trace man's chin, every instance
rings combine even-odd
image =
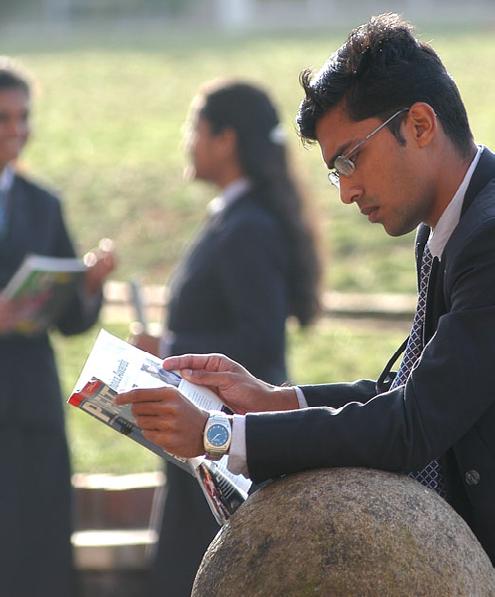
[[[402,225],[392,223],[382,222],[382,224],[387,234],[393,237],[399,237],[407,234],[416,228],[418,224],[410,224],[406,225],[402,224]]]

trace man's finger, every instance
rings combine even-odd
[[[208,386],[212,388],[225,388],[231,386],[237,376],[235,373],[229,372],[214,372],[203,370],[181,369],[180,373],[183,378],[191,382],[196,384]]]
[[[172,426],[166,418],[162,417],[142,415],[138,415],[140,416],[136,416],[136,423],[142,431],[150,431],[167,432],[171,430]]]
[[[175,388],[171,387],[170,388],[164,387],[163,388],[143,389],[137,389],[118,394],[115,399],[115,403],[120,405],[129,404],[133,404],[143,402],[162,402],[175,396],[177,391]]]
[[[163,362],[163,368],[170,370],[181,370],[185,369],[198,370],[204,370],[220,372],[233,370],[239,367],[239,365],[224,355],[215,353],[216,354],[188,354],[177,356],[167,357]]]
[[[147,416],[168,416],[176,413],[177,409],[175,402],[172,404],[168,402],[160,401],[161,402],[153,401],[148,401],[144,402],[133,403],[132,410],[133,414],[136,416],[142,415]]]

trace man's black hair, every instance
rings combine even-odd
[[[372,117],[378,117],[383,121],[401,108],[406,108],[417,102],[425,102],[433,108],[446,134],[462,155],[468,154],[472,138],[466,111],[455,83],[431,46],[417,39],[412,26],[395,14],[384,14],[371,19],[351,32],[347,40],[330,58],[314,78],[310,70],[302,71],[300,79],[306,95],[301,103],[297,117],[298,130],[303,140],[316,140],[316,124],[327,111],[342,103],[351,119],[357,121]],[[399,118],[389,125],[393,133],[401,142]]]
[[[13,63],[9,58],[4,57],[0,57],[0,91],[15,89],[19,89],[25,92],[28,97],[31,93],[31,86],[27,76],[16,66]]]

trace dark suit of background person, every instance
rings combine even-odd
[[[428,345],[406,385],[387,392],[387,368],[380,378],[382,382],[362,380],[349,384],[301,386],[310,409],[265,418],[248,414],[246,426],[249,471],[255,482],[308,468],[340,466],[358,466],[391,470],[413,470],[442,453],[450,503],[471,527],[491,559],[495,564],[495,367],[495,156],[485,148],[464,198],[462,217],[447,244],[430,285],[426,310],[425,341]],[[417,258],[419,263],[430,229],[423,225],[418,232],[416,243]],[[303,428],[311,429],[312,442],[293,441]],[[407,430],[407,426],[421,428],[422,441],[413,441]],[[384,445],[384,436],[396,437],[401,430],[400,441]],[[316,407],[344,408],[336,413]]]
[[[1,586],[10,588],[5,594],[11,596],[71,596],[71,553],[70,544],[71,522],[70,468],[65,435],[62,401],[54,354],[47,333],[32,337],[9,334],[0,336],[0,381],[2,389],[0,403],[0,473],[2,477],[0,504]],[[0,288],[4,287],[28,253],[60,257],[73,257],[75,253],[66,230],[57,198],[25,178],[16,176],[9,194],[9,232],[0,242]],[[88,311],[80,300],[75,299],[57,323],[57,327],[63,334],[74,334],[84,331],[96,321],[100,299]]]
[[[312,233],[302,215],[301,199],[288,175],[284,144],[276,110],[267,95],[256,87],[240,82],[225,82],[206,86],[193,103],[193,129],[188,146],[195,177],[214,184],[223,194],[210,205],[210,214],[200,234],[172,276],[166,326],[159,351],[162,356],[187,352],[223,352],[238,360],[267,382],[282,383],[287,379],[285,325],[288,315],[295,315],[303,325],[309,323],[318,309],[317,288],[319,269]],[[194,478],[173,466],[167,466],[167,492],[158,547],[153,567],[151,595],[156,596],[181,597],[189,595],[196,572],[205,550],[219,529]]]
[[[7,316],[0,332],[0,594],[6,597],[71,597],[75,594],[70,537],[71,533],[71,491],[69,458],[64,427],[63,404],[54,355],[47,332],[31,336],[22,336],[8,330],[9,321]],[[55,257],[75,257],[75,252],[64,222],[60,203],[57,197],[33,181],[17,174],[5,162],[0,165],[0,177],[9,183],[6,191],[5,222],[0,239],[0,290],[6,285],[27,254],[31,253]],[[0,157],[16,159],[28,137],[29,88],[22,76],[8,65],[0,61]],[[101,303],[101,290],[89,297],[86,286],[81,288],[54,326],[65,335],[77,334],[89,328],[96,320]],[[108,272],[106,266],[91,280],[101,286],[100,274]],[[86,276],[86,283],[97,270]]]

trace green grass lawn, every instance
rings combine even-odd
[[[345,36],[334,32],[285,33],[238,36],[178,31],[131,29],[125,31],[75,30],[66,37],[2,35],[2,51],[21,60],[37,77],[40,87],[35,110],[35,135],[24,159],[27,170],[62,191],[71,228],[81,250],[88,250],[103,235],[115,238],[121,263],[113,278],[123,280],[136,275],[144,282],[163,282],[204,216],[204,208],[214,191],[200,184],[188,184],[183,181],[182,128],[191,98],[202,81],[219,76],[241,77],[269,85],[288,130],[294,165],[321,228],[323,248],[327,257],[326,286],[335,290],[371,292],[384,291],[415,292],[411,235],[396,240],[386,236],[380,226],[372,226],[353,208],[342,206],[329,184],[317,149],[303,149],[294,131],[294,116],[301,97],[297,73],[306,66],[319,67]],[[329,381],[375,375],[406,332],[398,329],[351,327],[329,320],[306,334],[291,330],[289,356],[293,381]],[[495,38],[491,29],[461,31],[425,31],[423,38],[432,41],[460,86],[477,141],[495,147],[495,79],[490,76],[495,58]],[[67,419],[74,465],[77,471],[129,472],[157,468],[160,464],[144,450],[73,408]],[[65,394],[71,389],[94,336],[93,332],[70,340],[55,337]],[[125,336],[125,325],[112,331]]]

